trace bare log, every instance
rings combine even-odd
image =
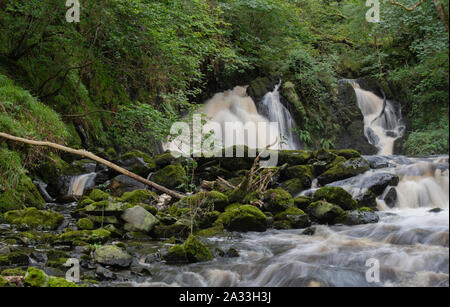
[[[36,146],[41,146],[53,148],[62,151],[70,153],[84,157],[93,160],[106,166],[116,171],[141,182],[154,188],[175,198],[180,199],[184,197],[184,195],[175,191],[171,190],[156,183],[146,179],[119,166],[111,162],[97,156],[92,153],[85,150],[79,150],[60,145],[55,143],[43,141],[37,141],[18,137],[14,136],[4,133],[0,132],[0,138],[4,138],[12,141],[19,142]]]

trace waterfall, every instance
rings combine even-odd
[[[231,90],[216,94],[209,100],[205,104],[198,112],[206,116],[207,120],[206,124],[202,128],[204,136],[206,131],[212,132],[216,139],[215,150],[236,145],[244,145],[250,148],[265,148],[269,146],[270,149],[300,149],[300,144],[299,139],[295,132],[295,123],[289,111],[281,104],[278,90],[280,85],[279,85],[271,92],[266,94],[258,109],[254,101],[247,93],[247,87],[238,86]],[[179,137],[163,145],[163,149],[178,152],[185,152],[182,149],[189,140]]]
[[[70,196],[83,196],[84,192],[87,188],[93,187],[95,183],[94,181],[97,175],[97,173],[93,172],[94,173],[90,173],[77,176],[73,177],[71,180],[68,192],[69,197]]]
[[[364,133],[369,143],[377,147],[380,155],[392,155],[394,152],[394,145],[396,140],[403,136],[405,128],[396,112],[394,107],[390,101],[387,101],[385,111],[381,117],[379,116],[383,110],[384,103],[383,99],[371,92],[361,89],[358,83],[354,81],[349,82],[353,87],[355,91],[358,105],[364,117]]]
[[[258,106],[259,112],[267,118],[268,118],[270,122],[277,122],[281,140],[281,149],[292,150],[301,148],[300,141],[298,136],[295,131],[296,126],[295,122],[290,113],[288,109],[280,102],[280,98],[279,89],[281,82],[275,88],[273,92],[270,92],[266,94],[261,102]]]

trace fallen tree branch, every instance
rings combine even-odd
[[[410,7],[406,6],[406,5],[394,0],[390,0],[390,3],[397,6],[409,11],[414,11],[416,8],[424,3],[424,0],[418,0],[418,2],[414,5]]]
[[[168,189],[156,183],[146,179],[119,166],[111,162],[101,158],[97,156],[92,153],[85,150],[79,150],[71,148],[54,143],[43,141],[38,141],[26,139],[14,136],[4,133],[0,132],[0,138],[4,138],[13,141],[38,146],[43,146],[52,148],[84,157],[93,160],[106,166],[116,171],[134,179],[152,187],[177,199],[180,199],[184,197],[181,193]]]

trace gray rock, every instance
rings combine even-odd
[[[388,173],[377,173],[365,179],[364,184],[363,182],[362,188],[366,189],[372,192],[377,196],[382,195],[388,186],[396,186],[398,185],[400,180],[398,176],[394,174]]]
[[[384,201],[388,207],[393,208],[396,206],[398,197],[396,189],[393,187],[388,187],[384,193],[380,198],[380,199]]]
[[[121,196],[124,192],[129,192],[140,189],[146,189],[147,187],[146,185],[134,179],[124,175],[119,175],[112,179],[111,183],[109,187],[113,196]]]
[[[386,157],[380,156],[364,156],[364,157],[369,163],[371,168],[374,169],[378,169],[390,167],[391,165],[390,161]]]
[[[116,274],[115,274],[109,270],[101,266],[98,266],[95,273],[96,278],[100,280],[113,280],[117,279],[117,278]]]
[[[146,232],[150,232],[153,228],[153,227],[159,223],[158,219],[153,215],[140,206],[136,206],[130,209],[126,209],[121,218],[126,222],[138,230]]]
[[[356,211],[353,211],[347,212],[347,216],[345,221],[344,223],[351,226],[354,225],[360,225],[365,224],[378,223],[379,221],[379,217],[375,212],[354,210]]]
[[[133,258],[128,253],[117,246],[113,245],[105,245],[107,246],[98,247],[95,251],[93,257],[96,262],[105,265],[125,268],[130,266],[132,262]]]

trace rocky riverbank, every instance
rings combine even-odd
[[[91,286],[113,281],[144,280],[151,276],[153,264],[181,265],[239,256],[239,251],[232,246],[212,246],[206,238],[234,237],[243,232],[264,232],[271,229],[281,230],[300,229],[304,235],[313,235],[317,225],[358,225],[379,222],[376,198],[382,196],[386,190],[399,183],[399,177],[391,174],[376,174],[365,181],[366,187],[360,195],[352,195],[342,188],[333,186],[333,182],[349,179],[380,167],[379,161],[371,157],[364,157],[354,150],[279,151],[279,168],[257,169],[254,158],[202,158],[195,160],[175,158],[168,153],[152,157],[137,150],[120,156],[111,150],[103,155],[124,167],[155,182],[189,195],[180,200],[175,200],[166,195],[161,195],[135,180],[111,171],[92,161],[82,160],[67,162],[53,154],[42,166],[31,174],[37,185],[30,184],[31,179],[24,175],[19,195],[1,191],[0,258],[1,286]],[[78,259],[80,266],[80,282],[76,284],[66,282],[60,278],[66,275],[68,259]],[[69,195],[77,179],[86,174],[94,174],[90,183],[82,187],[82,195]],[[52,202],[45,201],[41,195],[56,199]],[[299,196],[304,190],[314,191],[306,195]]]

